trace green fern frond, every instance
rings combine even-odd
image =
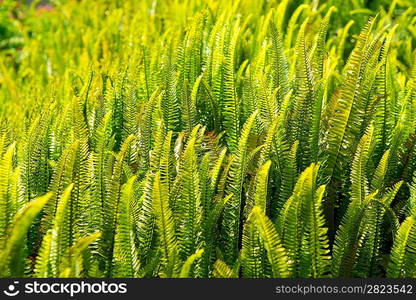
[[[119,207],[121,192],[123,169],[124,161],[126,157],[127,152],[134,138],[135,137],[131,135],[126,138],[121,146],[119,153],[116,156],[116,160],[113,169],[111,178],[103,205],[103,212],[104,220],[101,243],[101,248],[109,257],[110,262],[113,254],[114,240],[114,236],[116,227],[117,219],[117,214]],[[107,267],[110,269],[110,266]]]
[[[393,278],[404,277],[409,277],[413,278],[415,275],[415,261],[416,257],[415,254],[416,236],[415,231],[416,227],[415,224],[415,220],[412,216],[407,218],[401,225],[399,230],[396,235],[393,247],[391,251],[390,261],[387,270],[387,277]]]
[[[75,243],[72,247],[68,249],[68,256],[63,262],[60,268],[62,271],[59,276],[65,278],[65,277],[69,278],[85,276],[83,272],[85,271],[84,266],[85,264],[83,255],[90,245],[96,242],[101,236],[100,231],[95,233],[91,234],[82,238]]]
[[[168,195],[163,193],[163,183],[160,179],[160,175],[156,174],[153,185],[152,202],[153,211],[156,217],[157,232],[159,236],[162,255],[161,258],[162,270],[167,277],[172,277],[178,253],[178,246],[176,238],[174,221],[172,212],[169,206],[169,200]]]
[[[270,22],[270,34],[272,42],[272,54],[273,74],[272,72],[273,80],[273,88],[279,88],[277,93],[278,103],[281,103],[289,88],[288,79],[288,66],[284,52],[281,34],[280,34],[279,30],[274,22]]]
[[[214,277],[219,278],[236,278],[238,277],[235,273],[226,263],[221,260],[218,259],[214,264],[214,268],[213,273]]]
[[[23,258],[25,250],[25,240],[27,232],[33,221],[51,197],[51,193],[37,198],[28,203],[18,211],[14,218],[7,236],[7,243],[3,242],[2,249],[0,255],[0,273],[2,277],[19,277],[23,275],[23,268],[22,264],[24,260]]]
[[[254,218],[253,214],[250,214],[245,224],[244,224],[242,241],[241,258],[242,270],[242,274],[244,278],[264,278],[266,275],[267,267],[266,263],[268,263],[266,252],[261,239],[259,231],[254,222]],[[264,209],[260,207],[263,212],[264,214]]]
[[[249,135],[258,112],[254,112],[247,121],[243,127],[236,154],[234,159],[231,164],[227,180],[226,191],[227,195],[233,194],[233,196],[227,203],[224,208],[224,210],[221,227],[221,237],[223,241],[223,247],[226,258],[226,263],[231,264],[237,259],[238,249],[240,226],[241,207],[242,199],[242,187],[244,182],[244,178],[248,162],[248,141]]]
[[[0,163],[0,241],[4,238],[10,225],[15,212],[17,208],[17,203],[13,203],[11,192],[11,184],[13,168],[13,158],[15,150],[15,145],[14,143],[9,146],[4,154],[1,158]]]
[[[121,195],[114,240],[113,264],[112,269],[112,276],[117,277],[134,277],[138,276],[140,269],[140,263],[137,248],[135,241],[135,237],[133,225],[132,202],[134,194],[133,185],[137,177],[133,176],[122,187]]]
[[[177,93],[176,86],[177,79],[175,73],[175,68],[172,61],[171,53],[167,53],[164,64],[163,75],[164,76],[163,81],[164,88],[162,101],[160,103],[165,126],[167,131],[172,131],[176,132],[180,131],[182,125],[182,121],[180,117],[181,113],[180,106]]]
[[[198,236],[200,236],[202,208],[201,199],[201,189],[200,174],[198,168],[198,160],[195,147],[196,138],[192,137],[188,142],[184,151],[182,161],[180,173],[181,175],[181,190],[179,198],[175,204],[175,209],[178,215],[177,223],[178,229],[178,238],[181,258],[184,259],[196,251],[198,243]]]
[[[71,230],[71,223],[73,215],[71,209],[71,195],[73,190],[74,184],[70,184],[64,191],[58,201],[56,212],[55,216],[53,220],[53,224],[51,233],[50,250],[50,255],[49,259],[50,263],[50,277],[58,277],[61,270],[59,268],[63,260],[67,254],[68,249],[72,246],[73,233]],[[49,242],[48,238],[42,243],[45,243],[45,246],[41,246],[46,248]]]
[[[278,278],[290,277],[291,268],[291,264],[286,252],[281,243],[280,238],[273,224],[268,217],[261,212],[261,208],[255,206],[252,210],[253,217],[255,225],[259,232],[261,238],[267,251],[267,256],[271,265],[272,272],[272,276]]]
[[[386,150],[381,158],[378,165],[373,174],[371,182],[371,187],[372,191],[379,190],[381,190],[384,186],[385,178],[387,170],[390,151],[391,150]]]
[[[204,249],[199,249],[193,254],[188,257],[184,263],[181,269],[179,276],[179,278],[189,278],[192,266],[195,262],[197,260],[201,257],[204,251]]]
[[[278,229],[282,237],[283,244],[287,250],[288,255],[293,262],[293,275],[296,277],[322,277],[328,274],[329,268],[329,244],[325,219],[323,213],[322,199],[325,190],[325,186],[317,187],[317,177],[319,166],[312,163],[300,176],[292,194],[282,210],[277,222]]]
[[[367,168],[367,163],[370,157],[370,148],[372,141],[374,128],[371,124],[365,135],[361,139],[358,145],[357,150],[352,163],[351,174],[351,201],[357,201],[360,203],[362,203],[369,192],[368,180],[366,172]]]

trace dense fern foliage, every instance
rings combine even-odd
[[[0,55],[0,277],[349,277],[416,277],[416,16],[415,0],[375,1],[353,0],[265,0],[61,1],[57,0],[45,7],[34,2],[30,7],[3,0],[2,17],[9,28]]]

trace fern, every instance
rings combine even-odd
[[[7,243],[3,242],[0,258],[1,265],[0,272],[2,277],[18,277],[23,275],[23,267],[22,265],[25,248],[25,242],[26,234],[30,226],[34,219],[39,213],[50,198],[53,195],[49,193],[43,196],[37,198],[28,203],[18,211],[14,217],[13,221],[7,236]]]
[[[224,207],[224,210],[221,231],[221,236],[224,242],[223,247],[226,258],[226,262],[230,264],[234,262],[237,256],[239,239],[239,233],[241,210],[242,196],[241,191],[243,184],[248,161],[248,153],[247,145],[250,132],[258,112],[253,113],[244,126],[239,143],[238,150],[233,159],[228,175],[226,190],[227,195],[234,194]]]
[[[262,213],[260,207],[254,207],[252,211],[253,216],[255,225],[259,232],[261,238],[267,251],[267,256],[271,265],[273,278],[274,277],[280,278],[289,277],[291,268],[290,262],[285,249],[282,245],[278,234],[275,228],[273,223]]]
[[[217,260],[214,265],[214,269],[213,274],[216,278],[237,278],[237,276],[233,270],[221,260]]]
[[[415,221],[413,217],[408,217],[401,225],[399,230],[397,233],[394,244],[392,250],[390,260],[387,271],[387,276],[392,278],[403,277],[414,277],[415,271],[415,266],[414,262],[415,258]]]
[[[12,194],[10,190],[11,188],[11,184],[13,168],[13,157],[15,149],[15,144],[13,144],[8,147],[1,160],[0,165],[0,209],[1,213],[0,218],[0,236],[3,237],[5,236],[10,225],[15,212],[17,208],[16,200],[13,204]]]
[[[133,192],[133,184],[137,177],[132,176],[127,183],[123,185],[121,194],[119,210],[117,219],[116,232],[114,239],[114,248],[113,259],[112,276],[117,277],[134,277],[138,276],[140,269],[140,263],[138,255],[137,248],[135,241],[135,234],[133,228],[132,202]]]
[[[317,180],[318,166],[312,164],[301,174],[295,187],[293,194],[286,203],[278,219],[277,225],[282,236],[283,244],[288,252],[288,256],[292,259],[294,268],[293,272],[295,277],[322,277],[328,274],[329,268],[329,245],[325,220],[323,215],[322,202],[325,186],[317,187]]]
[[[188,0],[184,1],[86,1],[54,1],[51,12],[32,6],[2,4],[1,14],[7,15],[5,39],[0,41],[1,80],[0,101],[0,275],[4,277],[134,277],[159,278],[390,277],[415,277],[414,219],[416,210],[416,117],[415,11],[410,0],[392,1],[265,1]]]
[[[157,222],[157,227],[160,238],[161,250],[162,257],[161,258],[161,262],[163,269],[164,275],[168,277],[172,276],[177,258],[178,254],[178,246],[175,234],[175,230],[172,212],[169,206],[169,202],[168,195],[162,193],[164,183],[160,179],[160,175],[156,174],[153,187],[152,201],[152,205]]]

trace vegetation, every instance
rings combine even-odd
[[[416,277],[416,29],[416,6],[413,0],[375,1],[355,0],[253,0],[73,1],[55,0],[46,6],[35,1],[30,6],[4,0],[0,12],[0,210],[0,277]]]

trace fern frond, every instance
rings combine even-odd
[[[272,274],[273,277],[280,278],[289,277],[291,269],[291,264],[286,252],[281,243],[280,238],[273,224],[268,217],[261,212],[261,208],[255,206],[252,210],[253,217],[255,225],[259,232],[265,248],[267,250],[267,254],[270,264],[271,264]]]
[[[195,262],[197,260],[201,257],[204,251],[204,249],[199,249],[193,254],[188,257],[184,263],[181,269],[179,276],[179,278],[189,278],[192,266]]]
[[[85,271],[84,266],[85,264],[83,255],[90,245],[96,242],[100,238],[101,234],[99,231],[95,233],[91,234],[82,238],[75,243],[72,247],[68,249],[68,256],[63,262],[60,268],[62,270],[59,276],[64,278],[67,277],[71,278],[85,276],[83,273]]]
[[[235,273],[226,263],[221,260],[218,259],[214,264],[214,268],[213,273],[214,277],[219,278],[236,278],[238,277]]]
[[[387,270],[387,277],[393,278],[404,277],[409,277],[413,278],[416,272],[415,265],[416,254],[415,250],[416,244],[415,220],[412,216],[407,218],[401,225],[399,230],[396,235],[393,247],[391,251],[390,260]]]
[[[60,271],[59,267],[63,260],[67,254],[68,249],[72,246],[73,233],[71,230],[71,223],[73,215],[71,209],[71,194],[73,190],[74,184],[70,184],[64,191],[58,201],[56,212],[55,216],[53,220],[53,225],[51,234],[50,249],[50,272],[51,277],[55,277],[59,276]],[[49,243],[47,238],[44,243]]]
[[[288,255],[293,262],[293,276],[304,277],[322,277],[328,274],[329,268],[329,244],[325,219],[323,213],[322,198],[325,190],[325,186],[317,187],[317,177],[319,166],[312,163],[300,176],[297,182],[292,195],[286,203],[277,221],[278,229],[282,236],[283,244],[288,251]]]
[[[227,263],[232,264],[236,260],[238,252],[238,246],[239,240],[242,195],[242,188],[245,174],[248,162],[248,141],[249,135],[258,112],[254,112],[244,125],[234,159],[231,165],[227,180],[226,192],[228,195],[233,194],[233,196],[227,203],[224,208],[223,218],[222,219],[221,236],[223,243],[223,247]]]
[[[272,74],[273,78],[273,88],[279,88],[277,95],[278,103],[281,103],[289,88],[288,79],[288,67],[285,55],[284,54],[282,39],[279,30],[274,22],[270,22],[270,33],[272,41],[272,58],[273,70]]]
[[[357,150],[352,163],[351,174],[351,201],[357,201],[360,203],[362,203],[369,192],[367,174],[366,173],[367,167],[367,163],[369,159],[370,152],[370,148],[372,141],[374,128],[371,124],[365,135],[361,139],[358,145]]]
[[[181,190],[179,198],[175,204],[175,208],[177,212],[178,216],[177,222],[178,226],[178,238],[181,258],[184,259],[196,251],[198,242],[198,238],[201,234],[200,228],[202,211],[201,198],[200,174],[198,168],[198,163],[195,146],[196,139],[193,137],[188,142],[184,151],[182,161],[180,173],[181,175]]]
[[[52,195],[51,192],[47,194],[37,198],[28,203],[18,211],[14,218],[7,236],[7,243],[3,243],[0,255],[0,273],[2,277],[19,277],[23,275],[23,268],[22,264],[24,260],[23,258],[25,250],[25,240],[27,231],[35,218],[40,212]]]
[[[132,202],[134,194],[133,193],[133,184],[137,177],[133,176],[122,187],[121,195],[114,240],[113,265],[111,275],[115,277],[136,277],[139,273],[140,265],[133,227]]]
[[[161,259],[162,269],[167,277],[171,277],[173,274],[173,269],[177,258],[178,248],[176,239],[174,221],[172,212],[169,206],[169,200],[168,195],[163,193],[163,183],[160,179],[160,175],[156,173],[153,186],[152,201],[152,205],[156,220],[157,230],[159,235],[162,258]]]
[[[255,225],[253,218],[254,218],[253,214],[250,214],[245,224],[244,224],[242,241],[241,258],[242,270],[242,274],[244,278],[264,278],[266,275],[266,260],[268,264],[268,262],[265,249],[262,242],[258,228]],[[261,211],[264,209],[260,207]]]
[[[379,190],[380,190],[384,187],[384,183],[387,170],[390,151],[391,150],[386,150],[381,158],[378,165],[374,172],[371,182],[371,187],[372,191]]]
[[[4,238],[10,225],[16,209],[17,203],[12,203],[11,187],[11,183],[13,167],[13,157],[15,150],[15,143],[12,143],[7,149],[3,156],[1,156],[0,165],[0,241]]]

